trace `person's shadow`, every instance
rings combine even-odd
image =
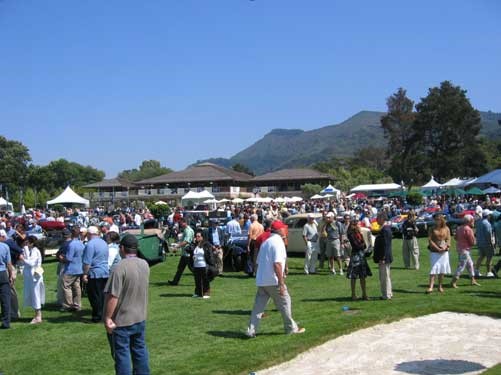
[[[412,361],[400,363],[395,366],[395,371],[398,371],[410,374],[423,375],[430,375],[463,374],[486,369],[486,367],[478,363],[468,361],[460,360],[434,359],[436,360],[428,360]]]

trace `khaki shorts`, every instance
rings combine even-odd
[[[337,240],[327,240],[326,243],[326,256],[329,257],[340,258],[342,255],[341,244],[339,239],[335,239]]]

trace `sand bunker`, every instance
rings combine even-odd
[[[289,362],[258,372],[259,375],[284,374],[292,375],[319,374],[323,375],[332,374],[401,374],[437,375],[446,374],[479,374],[501,361],[501,320],[470,314],[462,314],[446,312],[415,318],[404,319],[390,324],[384,324],[361,330],[335,339],[301,354]]]

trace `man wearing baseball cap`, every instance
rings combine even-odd
[[[88,227],[88,236],[89,240],[85,247],[83,255],[83,282],[88,284],[87,289],[88,296],[92,309],[92,322],[97,323],[101,321],[102,317],[104,301],[104,289],[109,276],[108,255],[109,251],[108,246],[104,240],[100,238],[99,229],[95,226]]]
[[[256,278],[257,291],[254,304],[246,334],[250,338],[255,337],[264,310],[270,298],[274,301],[276,307],[281,313],[284,324],[284,329],[287,334],[294,334],[303,333],[306,329],[298,327],[297,323],[293,320],[291,310],[291,300],[286,287],[284,274],[287,255],[284,240],[287,227],[283,222],[276,220],[271,225],[271,233],[270,238],[265,241],[260,248],[257,260],[258,264]]]

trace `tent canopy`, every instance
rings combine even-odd
[[[205,190],[204,190],[199,193],[198,194],[198,198],[201,199],[214,199],[215,197],[209,191]]]
[[[496,188],[492,186],[482,191],[486,194],[496,194],[501,192],[501,190]]]
[[[359,185],[355,187],[350,190],[352,193],[360,192],[381,191],[386,191],[397,190],[402,188],[401,185],[394,183],[387,183],[385,184],[375,184]]]
[[[485,195],[485,194],[481,189],[477,187],[474,187],[470,189],[465,192],[469,195]]]
[[[443,186],[442,187],[462,188],[467,185],[473,182],[476,178],[468,178],[464,179],[458,178],[453,178],[441,185]]]
[[[320,193],[320,194],[331,193],[340,193],[340,190],[337,189],[330,184],[328,186],[323,189]]]
[[[441,187],[442,185],[435,180],[433,176],[431,176],[431,179],[426,184],[421,187],[423,189],[435,189]]]
[[[501,185],[501,169],[497,169],[477,178],[474,182],[476,184],[492,184]]]
[[[73,191],[69,185],[66,188],[60,195],[53,199],[49,201],[47,201],[47,205],[62,204],[68,203],[77,204],[82,204],[86,206],[87,208],[89,205],[89,200],[86,199],[80,196]]]
[[[200,197],[199,193],[192,191],[190,191],[182,197],[181,200],[186,200],[191,199],[193,200],[200,199]],[[208,199],[212,197],[208,197],[204,199]]]

